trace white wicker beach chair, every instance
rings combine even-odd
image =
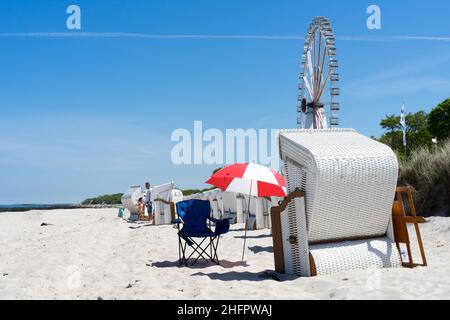
[[[156,225],[165,224],[170,224],[173,219],[171,210],[170,206],[170,202],[176,203],[177,202],[183,200],[183,196],[180,190],[174,189],[174,185],[173,181],[168,183],[151,187],[151,199],[153,204],[154,222]]]
[[[281,130],[279,134],[280,156],[284,163],[284,172],[287,182],[288,196],[281,206],[272,208],[272,228],[274,239],[275,264],[277,271],[303,276],[322,275],[346,270],[402,266],[400,256],[394,240],[391,211],[396,188],[398,169],[396,157],[392,150],[387,146],[357,133],[352,129],[336,129],[306,130]],[[278,212],[280,220],[276,220]]]
[[[223,213],[223,217],[229,218],[230,219],[230,223],[236,223],[236,214],[237,210],[236,193],[230,192],[223,192],[220,197],[219,202],[221,209]]]
[[[244,213],[246,214],[244,211],[246,210],[245,199],[245,198],[242,194],[238,194],[236,197],[236,207],[237,223],[244,223]]]
[[[122,205],[130,212],[130,215],[137,215],[137,209],[138,199],[140,198],[144,198],[144,194],[143,190],[141,186],[132,186],[122,195],[121,200]]]
[[[269,210],[272,205],[272,202],[264,198],[252,196],[250,202],[250,206],[249,210],[252,215],[252,221],[249,226],[249,230],[253,230],[260,229],[270,228]],[[249,223],[246,221],[247,215],[247,210],[249,199],[249,195],[238,194],[234,196],[235,200],[234,199],[236,214],[236,223]]]
[[[269,215],[269,208],[271,201],[270,201],[265,198],[258,197],[254,197],[252,200],[255,204],[254,209],[255,210],[251,212],[256,215],[256,229],[261,229],[270,228],[270,225],[268,217]]]
[[[194,193],[196,194],[186,195],[188,196],[183,196],[183,200],[199,199],[202,199],[202,193]]]
[[[211,212],[212,217],[218,219],[220,218],[222,211],[218,200],[221,196],[222,191],[218,188],[210,190],[209,190],[202,193],[202,198],[203,200],[207,200],[210,202]]]

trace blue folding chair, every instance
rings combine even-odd
[[[230,226],[229,219],[216,219],[210,216],[210,205],[209,201],[205,200],[192,199],[179,202],[176,205],[178,218],[172,221],[177,224],[178,231],[179,253],[179,264],[187,265],[190,258],[196,253],[198,255],[191,264],[191,266],[197,262],[201,258],[208,262],[207,258],[214,263],[219,264],[217,252],[220,236],[228,232]],[[208,225],[208,220],[216,225],[213,232]],[[192,248],[192,252],[187,256],[187,247]]]

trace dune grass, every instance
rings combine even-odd
[[[446,140],[436,151],[425,148],[419,148],[412,153],[407,161],[400,161],[399,179],[398,182],[399,186],[409,186],[413,189],[417,213],[424,216],[436,215],[443,216],[450,216],[450,140]]]

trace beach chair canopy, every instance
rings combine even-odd
[[[169,182],[161,185],[153,186],[152,186],[150,190],[151,190],[151,200],[153,201],[156,199],[162,199],[166,201],[170,201],[171,190],[175,187],[173,182]]]

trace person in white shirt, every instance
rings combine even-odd
[[[149,182],[146,182],[145,185],[145,190],[146,188],[145,195],[145,205],[147,209],[148,217],[149,215],[149,220],[152,220],[152,208],[151,193],[151,189],[150,191],[151,186]]]

